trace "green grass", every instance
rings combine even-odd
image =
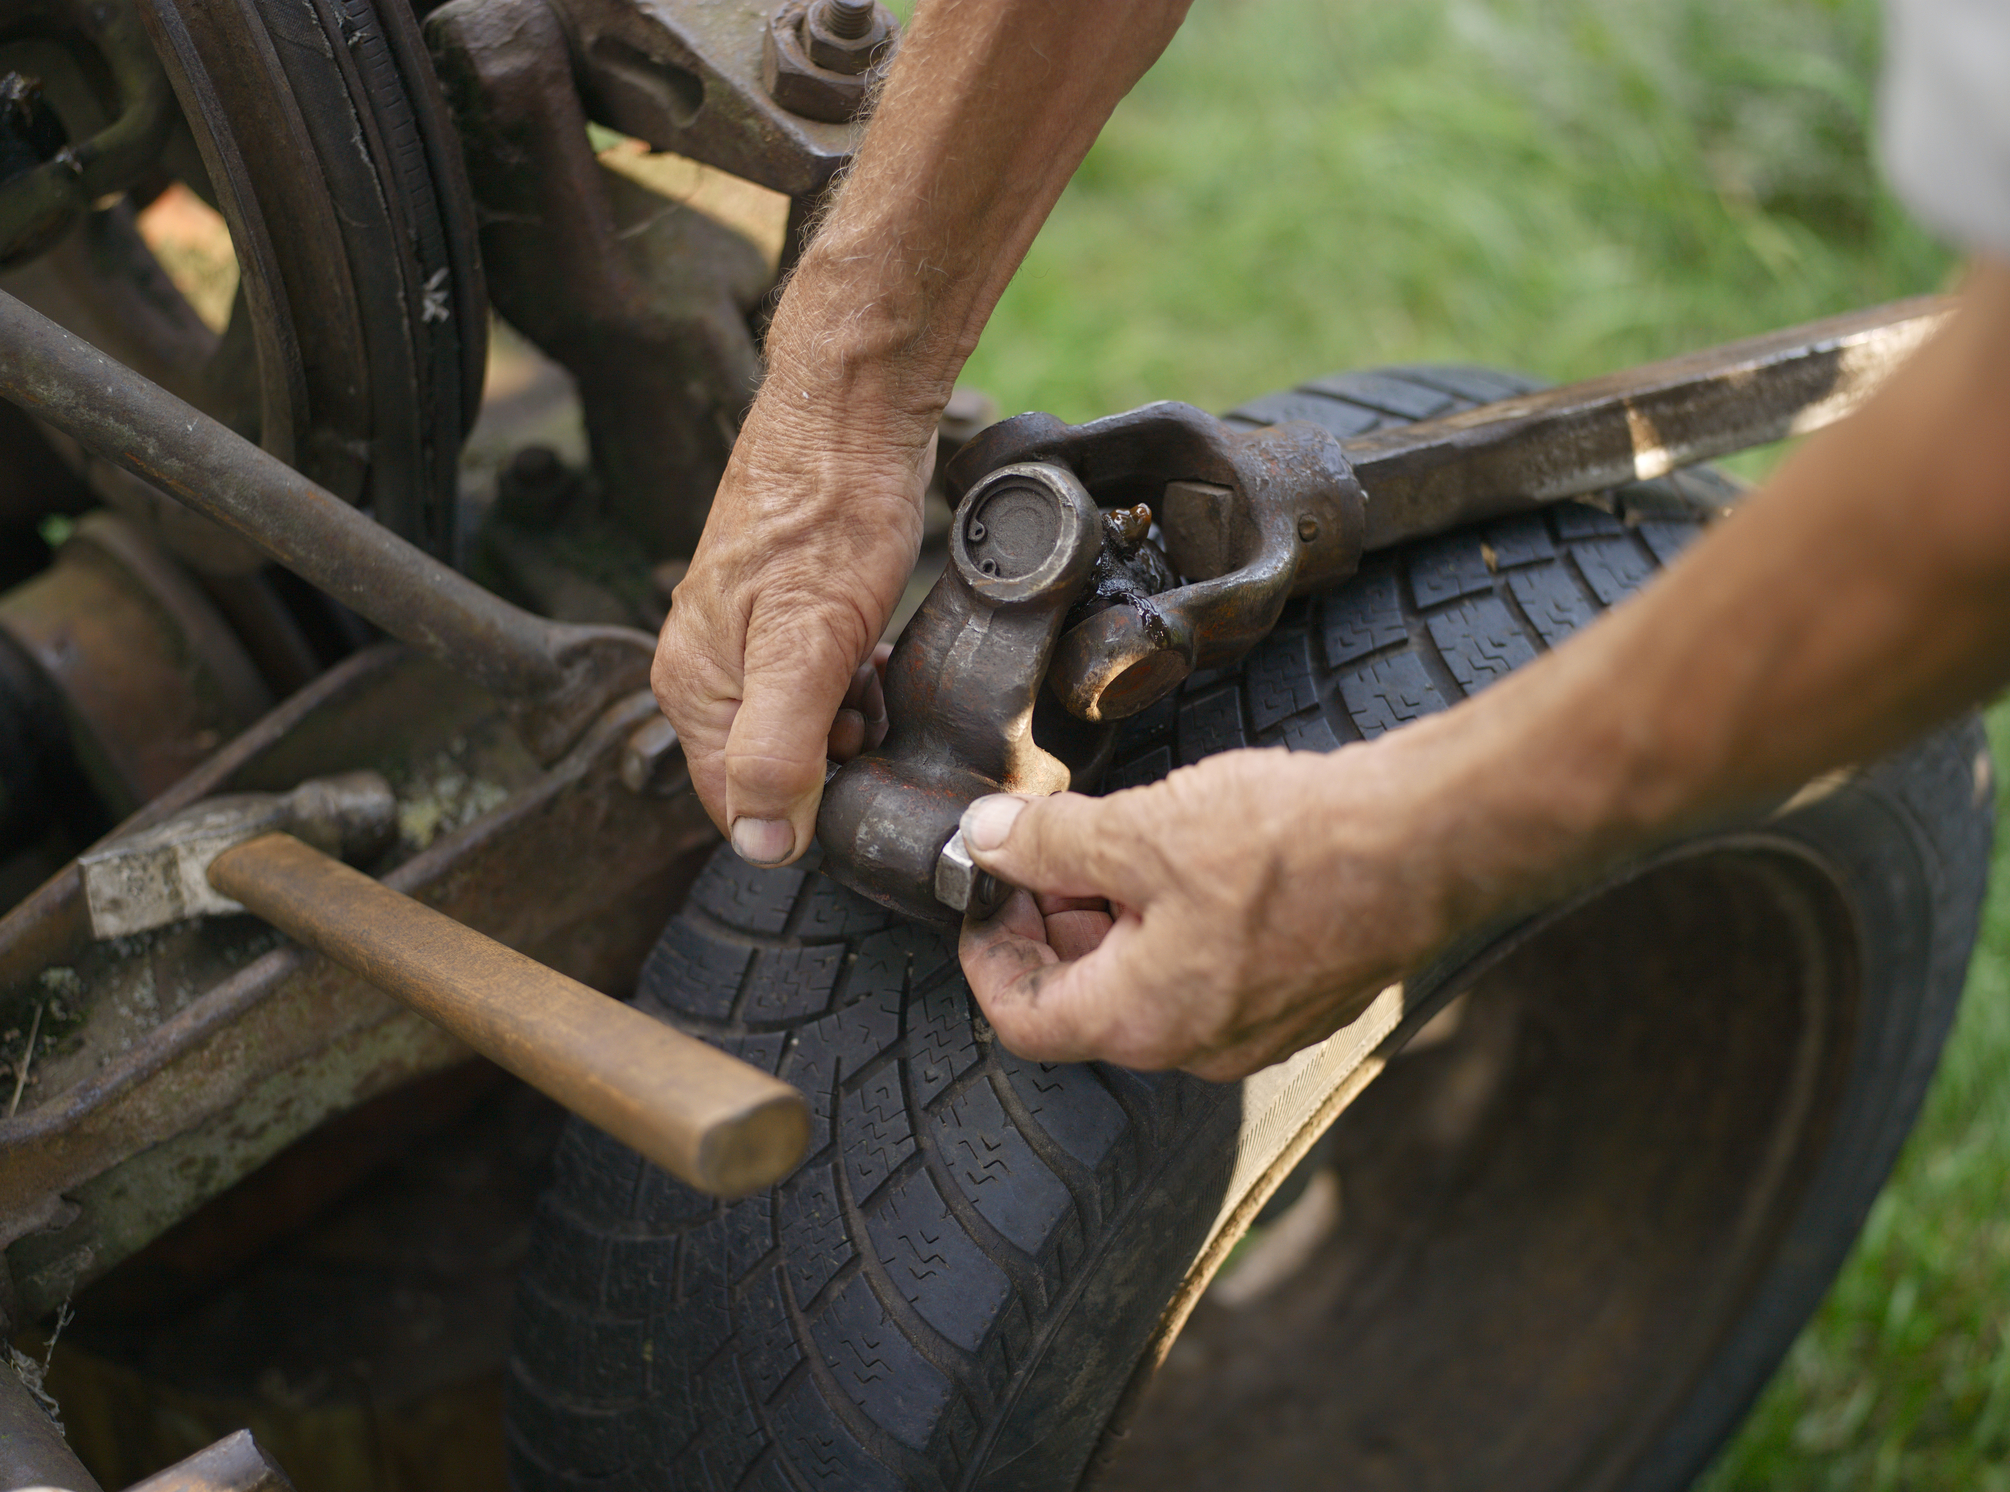
[[[1554,377],[1578,376],[1930,287],[1942,280],[1948,259],[1876,189],[1863,161],[1876,21],[1869,5],[1718,0],[1502,0],[1488,4],[1345,0],[1202,0],[1169,52],[1120,108],[1012,285],[969,371],[1009,408],[1042,407],[1076,418],[1163,396],[1217,407],[1343,365],[1430,358],[1502,362]]]
[[[1952,263],[1877,187],[1867,141],[1879,22],[1871,0],[1201,0],[1180,39],[1118,112],[1008,293],[966,376],[1012,409],[1043,408],[1076,420],[1165,396],[1218,407],[1340,367],[1429,359],[1485,362],[1567,379],[1943,285]],[[1964,1012],[1918,1130],[1837,1287],[1707,1484],[1711,1488],[2010,1489],[2010,875],[1998,874]],[[1999,754],[2010,761],[2010,707],[1992,717]]]

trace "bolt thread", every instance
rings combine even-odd
[[[867,35],[871,29],[875,18],[876,0],[820,0],[822,25],[832,36],[845,40],[858,40]]]

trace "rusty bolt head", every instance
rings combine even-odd
[[[641,796],[672,796],[688,787],[689,779],[677,731],[666,718],[657,715],[636,728],[625,745],[619,767],[621,781],[631,792]]]
[[[874,4],[869,26],[855,39],[844,34],[855,22],[846,14],[830,14],[833,0],[790,0],[771,17],[763,42],[762,80],[771,97],[789,112],[828,123],[847,123],[863,109],[873,68],[889,57],[897,37],[898,25],[884,7]]]

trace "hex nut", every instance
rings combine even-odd
[[[771,17],[763,38],[762,81],[769,94],[784,110],[825,123],[847,123],[856,117],[864,107],[875,68],[889,56],[897,39],[897,24],[883,6],[877,7],[872,28],[866,33],[871,46],[830,36],[829,40],[840,49],[867,46],[863,70],[846,73],[814,62],[805,44],[809,6],[804,0],[789,0]],[[819,40],[819,50],[834,55]]]
[[[551,447],[534,444],[517,450],[498,475],[494,511],[502,519],[539,530],[559,522],[580,492],[581,482]]]
[[[848,38],[830,24],[832,19],[826,0],[812,0],[802,19],[799,36],[809,60],[818,67],[849,75],[863,74],[880,59],[878,54],[895,32],[897,24],[884,6],[875,4],[863,35]]]
[[[975,864],[966,846],[960,825],[939,853],[935,873],[935,891],[938,900],[948,907],[979,920],[992,916],[1011,895],[1012,888]]]

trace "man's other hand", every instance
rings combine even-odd
[[[742,856],[755,864],[784,864],[805,852],[812,838],[827,757],[842,761],[877,743],[887,728],[877,646],[912,569],[920,540],[922,496],[931,472],[935,437],[933,410],[904,415],[853,408],[834,416],[796,390],[765,388],[740,436],[689,570],[678,586],[657,648],[652,684],[662,709],[678,730],[698,795]]]
[[[977,862],[1021,889],[996,917],[966,925],[959,953],[977,999],[1006,1047],[1040,1061],[1106,1060],[1141,1069],[1182,1068],[1213,1081],[1241,1077],[1336,1030],[1440,943],[1452,927],[1450,866],[1427,851],[1437,820],[1423,772],[1394,737],[1327,756],[1271,749],[1229,752],[1175,772],[1162,782],[1097,799],[1070,794],[1031,800],[1000,796],[978,800],[964,817],[964,834]]]

